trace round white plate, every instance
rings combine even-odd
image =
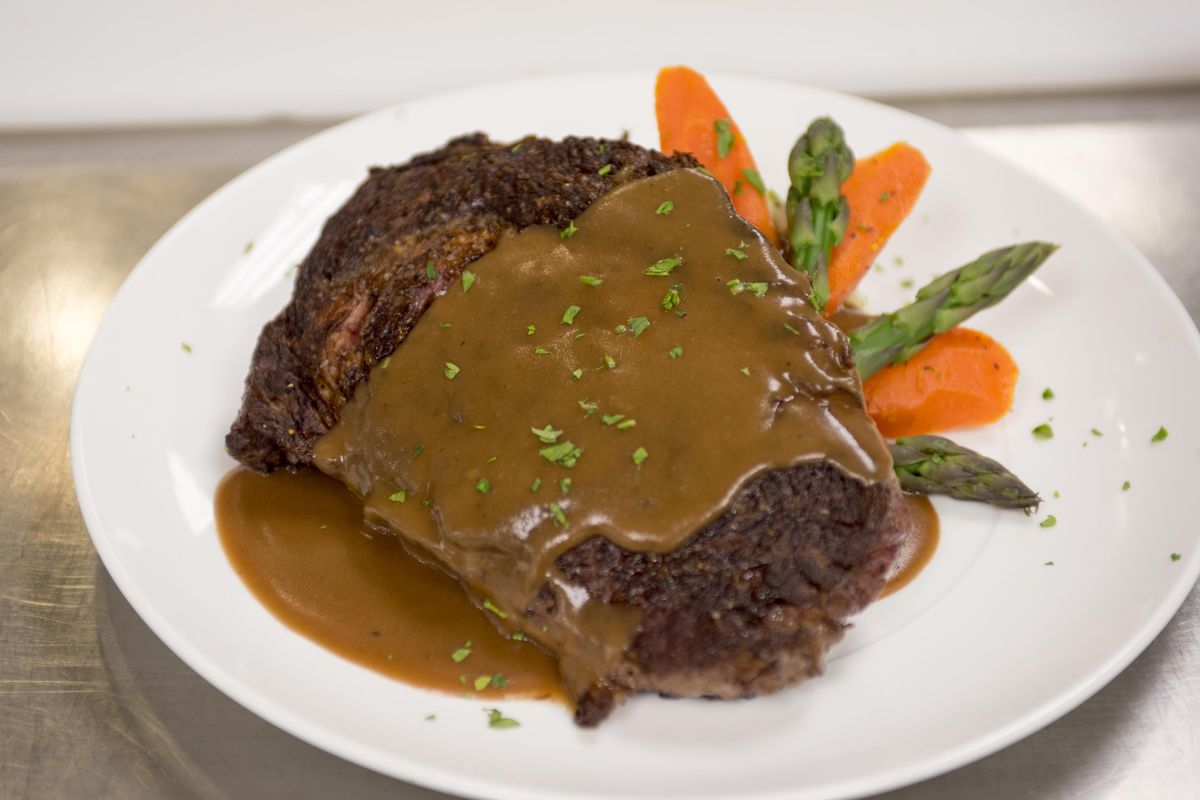
[[[463,795],[487,798],[821,798],[859,795],[923,779],[993,752],[1059,717],[1103,686],[1142,650],[1175,612],[1200,571],[1200,494],[1195,487],[1200,448],[1200,337],[1177,300],[1145,259],[1091,216],[1023,171],[980,151],[956,133],[902,112],[846,96],[759,80],[713,80],[751,143],[768,184],[786,188],[785,161],[794,139],[816,114],[836,117],[859,155],[904,138],[924,150],[935,170],[920,203],[861,287],[875,310],[893,307],[912,293],[901,281],[923,281],[995,246],[1036,237],[1064,245],[1027,286],[971,323],[1005,343],[1023,368],[1014,411],[999,425],[954,434],[957,440],[1002,459],[1048,499],[1035,517],[962,503],[938,502],[944,539],[931,565],[912,585],[869,609],[833,654],[825,677],[769,698],[727,703],[636,698],[596,731],[579,730],[559,706],[524,701],[499,704],[522,728],[488,730],[482,702],[418,691],[340,659],[284,627],[253,599],[230,568],[214,533],[212,499],[217,482],[232,466],[221,440],[236,412],[255,337],[290,295],[292,272],[330,214],[374,164],[399,163],[460,133],[484,129],[500,141],[526,134],[630,135],[640,144],[656,144],[651,73],[549,78],[448,94],[355,119],[282,152],[228,184],[179,222],[139,263],[112,304],[81,373],[72,418],[72,457],[80,505],[104,565],[135,609],[174,652],[218,688],[268,721],[326,750],[390,775]],[[1029,431],[1050,419],[1056,437],[1038,440]],[[1171,431],[1165,442],[1150,442],[1160,424]],[[1049,512],[1058,525],[1040,527]]]

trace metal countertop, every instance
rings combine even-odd
[[[338,759],[285,734],[229,700],[171,654],[134,613],[97,560],[76,505],[68,455],[68,416],[76,373],[111,297],[143,252],[186,211],[247,166],[330,123],[278,121],[249,127],[0,135],[0,373],[9,376],[0,387],[0,683],[0,797],[61,798],[320,798],[334,796],[431,800],[445,796],[392,780]],[[929,100],[892,103],[962,129],[977,143],[1043,176],[1125,235],[1154,263],[1184,302],[1194,321],[1200,320],[1200,95],[1200,89],[1129,94]],[[883,796],[894,800],[1045,798],[1179,798],[1200,796],[1200,590],[1193,590],[1180,612],[1142,656],[1108,686],[1068,716],[1006,750],[947,775]]]

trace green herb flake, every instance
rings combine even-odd
[[[1176,562],[1181,560],[1182,556],[1179,552],[1173,552],[1169,555],[1172,562]]]
[[[243,250],[243,254],[246,255],[250,253],[253,249],[254,245],[254,240],[249,240],[245,245]]]
[[[632,419],[625,419],[616,424],[616,428],[619,430],[627,430],[636,426],[636,420]]]
[[[452,660],[456,663],[461,663],[471,655],[471,641],[467,640],[463,646],[454,651],[451,655]]]
[[[735,138],[729,118],[722,118],[714,121],[713,126],[716,137],[716,141],[718,157],[722,159],[728,157],[735,143]]]
[[[193,352],[192,346],[186,342],[181,342],[181,347],[184,352],[189,354]]]
[[[1048,423],[1044,423],[1031,430],[1032,434],[1037,438],[1047,440],[1052,439],[1054,435],[1053,429],[1051,427]]]
[[[437,717],[436,718],[436,714],[430,714],[425,717],[425,721],[436,721]]]
[[[533,354],[537,356],[542,356],[549,355],[550,351],[548,349],[539,346],[533,350]]]
[[[476,280],[476,276],[470,270],[463,270],[461,277],[462,288],[464,293],[467,293],[474,284]]]
[[[657,208],[655,214],[663,216],[669,216],[674,209],[673,201],[667,200],[661,203]]]
[[[793,327],[790,323],[785,322],[783,326],[787,331],[793,335],[799,335],[799,331]]]
[[[744,367],[740,369],[740,371],[743,375],[749,377],[750,375],[750,371],[748,367]]]
[[[904,266],[904,259],[897,255],[894,259],[894,264],[899,267]]]
[[[401,490],[393,493],[388,496],[389,501],[397,503],[406,503],[406,491]]]
[[[424,507],[431,507],[432,503],[433,502],[429,499],[423,499],[422,498],[421,503]]]
[[[548,505],[548,509],[552,517],[558,525],[565,527],[567,526],[568,522],[567,518],[562,508],[555,502],[550,502]]]
[[[472,424],[474,425],[472,427],[476,430],[485,430],[487,426],[484,424]]]
[[[1054,566],[1054,562],[1052,561],[1048,561],[1043,564],[1043,566]]]
[[[643,447],[639,446],[631,455],[634,464],[639,467],[648,458],[648,451]]]
[[[710,178],[714,177],[710,170],[703,166],[699,166],[694,169],[701,174],[706,176]]]
[[[879,203],[886,203],[891,199],[891,195],[885,190],[879,197]]]
[[[1055,490],[1054,489],[1053,494],[1054,499],[1060,499],[1061,496],[1059,490]],[[944,463],[944,458],[943,461]]]
[[[569,478],[562,478],[559,482],[560,490],[563,495],[569,494],[570,488],[573,481]]]
[[[444,374],[447,379],[452,380],[461,372],[460,368],[452,362],[445,362],[444,369]]]
[[[724,252],[726,256],[731,256],[735,258],[739,261],[746,260],[748,257],[746,253],[736,248],[726,248]]]
[[[1132,485],[1130,481],[1127,480],[1122,483],[1122,491],[1128,491],[1131,489]]]
[[[491,489],[490,481],[486,478],[481,478],[475,485],[475,490],[482,494],[488,494]]]
[[[1168,437],[1168,432],[1166,428],[1161,426],[1151,439],[1151,442],[1154,443],[1160,442],[1164,440]]]
[[[1052,514],[1050,514],[1040,523],[1040,527],[1045,528],[1049,528],[1054,527],[1057,523],[1056,517]]]
[[[561,318],[561,323],[569,325],[574,324],[574,319],[581,310],[581,308],[577,305],[571,305],[566,309]]]
[[[682,288],[682,284],[675,284],[666,292],[660,302],[660,306],[665,310],[670,310],[680,305],[682,298],[680,292]]]
[[[549,423],[544,428],[540,429],[531,427],[530,429],[533,434],[538,437],[541,442],[548,444],[556,443],[563,431],[554,429]]]
[[[448,322],[442,322],[440,325],[441,328],[446,329],[450,328],[452,327],[452,323]]]
[[[435,268],[433,262],[428,262],[425,268],[425,272],[427,279],[432,280],[437,277],[437,273]]]
[[[904,289],[911,289],[915,285],[915,281],[910,278],[906,278],[900,281],[899,286]]]
[[[679,256],[661,259],[648,267],[643,274],[650,276],[663,277],[670,274],[681,265],[682,260]]]
[[[746,180],[760,196],[764,195],[766,192],[765,184],[757,170],[749,168],[743,168],[741,173]]]
[[[386,370],[390,364],[390,360],[391,356],[389,355],[381,362],[380,367],[381,369]]]
[[[507,677],[500,673],[497,673],[491,677],[491,685],[496,688],[506,688],[508,685]],[[514,634],[514,638],[516,638]]]
[[[603,176],[607,175],[612,172],[614,168],[612,164],[606,164],[600,168],[597,173],[599,176]]]
[[[668,351],[668,354],[671,359],[676,359],[680,358],[684,354],[684,350],[682,346],[676,345]]]
[[[598,411],[599,407],[596,403],[590,401],[585,398],[578,401],[579,408],[584,411],[587,416],[590,416]]]
[[[494,604],[489,599],[485,599],[483,605],[485,609],[500,618],[505,620],[508,616],[508,613]]]
[[[575,225],[573,219],[567,227],[560,231],[560,240],[564,240],[571,237],[576,233],[578,229]]]
[[[614,358],[606,354],[603,358],[603,362],[604,366],[611,370],[616,367],[616,362]]]
[[[540,488],[542,484],[540,477],[535,477],[531,485],[530,493],[536,493]]]
[[[635,338],[639,337],[651,324],[648,318],[644,317],[633,317],[627,320],[627,325],[632,332]]]
[[[1094,427],[1089,430],[1091,434],[1096,437],[1103,437],[1104,434],[1097,428]]]
[[[574,380],[578,381],[582,378],[583,372],[582,368],[576,368],[571,374]]]
[[[727,282],[726,284],[732,294],[736,296],[744,292],[749,292],[760,298],[764,297],[769,288],[769,284],[765,282],[743,282],[738,279],[734,279]]]
[[[581,275],[579,278],[580,282],[588,286],[595,287],[603,284],[603,279],[589,275]]]
[[[488,727],[491,729],[511,729],[520,727],[520,723],[513,719],[504,716],[499,709],[483,709],[488,717]]]
[[[551,462],[567,468],[574,468],[583,450],[568,440],[539,450],[539,455]]]
[[[492,675],[480,675],[474,679],[473,684],[475,691],[481,691],[487,688],[492,682]]]
[[[624,414],[614,414],[612,415],[603,415],[601,418],[602,423],[606,426],[610,426],[624,419]]]
[[[1047,386],[1044,390],[1041,395],[1043,399],[1048,401],[1054,399],[1055,394],[1051,388]]]
[[[526,327],[527,335],[533,336],[536,332],[536,326],[531,324]]]
[[[517,631],[511,634],[510,639],[518,641],[528,641],[528,636],[522,631]]]

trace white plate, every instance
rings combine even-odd
[[[72,457],[80,504],[99,555],[133,607],[174,652],[222,691],[267,720],[320,747],[389,775],[464,795],[491,798],[810,798],[861,795],[928,777],[988,754],[1052,721],[1097,691],[1140,652],[1175,612],[1198,575],[1200,337],[1175,297],[1145,259],[1093,217],[1022,171],[980,151],[956,133],[912,116],[851,97],[758,80],[714,80],[752,144],[769,185],[786,187],[784,163],[794,138],[816,114],[831,114],[842,123],[859,155],[905,138],[925,151],[935,170],[920,204],[862,287],[876,309],[904,300],[903,278],[925,279],[1016,238],[1052,240],[1064,245],[1031,283],[972,323],[1002,339],[1023,367],[1014,411],[1000,424],[954,437],[1002,459],[1049,499],[1036,517],[941,501],[943,543],[929,568],[910,587],[870,608],[833,656],[826,677],[770,698],[728,703],[637,698],[596,731],[578,730],[560,707],[529,702],[501,703],[523,728],[489,731],[479,702],[418,691],[342,660],[287,629],[258,604],[231,571],[213,530],[212,496],[218,480],[233,465],[222,449],[258,330],[288,298],[291,269],[316,238],[321,223],[374,164],[396,163],[464,131],[483,130],[502,140],[528,133],[618,135],[627,128],[636,142],[655,144],[651,75],[639,73],[544,79],[453,93],[356,119],[290,148],[241,176],[192,211],[145,256],[115,298],[81,373],[72,418]],[[1029,430],[1052,417],[1056,438],[1038,441]],[[1150,443],[1160,423],[1171,430],[1166,442]],[[1059,520],[1053,529],[1038,526],[1048,512]]]

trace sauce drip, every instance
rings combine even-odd
[[[940,536],[940,523],[936,512],[928,498],[923,496],[908,494],[904,496],[912,524],[910,533],[901,547],[880,599],[893,594],[911,583],[928,564],[937,548]]]
[[[762,471],[824,458],[863,482],[893,481],[890,455],[862,405],[861,387],[846,337],[810,307],[808,281],[734,211],[721,185],[694,170],[680,170],[622,185],[592,204],[565,232],[537,226],[503,238],[495,249],[470,266],[471,276],[435,301],[389,359],[377,366],[341,412],[339,423],[316,444],[314,463],[362,496],[367,520],[401,533],[407,543],[461,578],[476,600],[505,610],[502,626],[518,631],[541,591],[550,590],[552,613],[527,634],[571,658],[562,665],[569,686],[583,685],[610,673],[640,624],[632,607],[599,603],[554,570],[555,558],[596,534],[634,551],[673,551],[718,516],[745,482]]]
[[[558,679],[557,662],[534,645],[505,638],[463,592],[460,584],[440,569],[422,563],[407,553],[397,537],[364,524],[361,501],[336,481],[312,470],[275,472],[264,477],[239,468],[223,478],[216,495],[217,532],[233,568],[260,602],[287,626],[345,658],[411,685],[458,694],[469,692],[482,699],[504,697],[565,698]],[[471,654],[458,663],[451,656],[469,641]],[[482,676],[493,676],[486,686],[476,691],[475,682]]]

